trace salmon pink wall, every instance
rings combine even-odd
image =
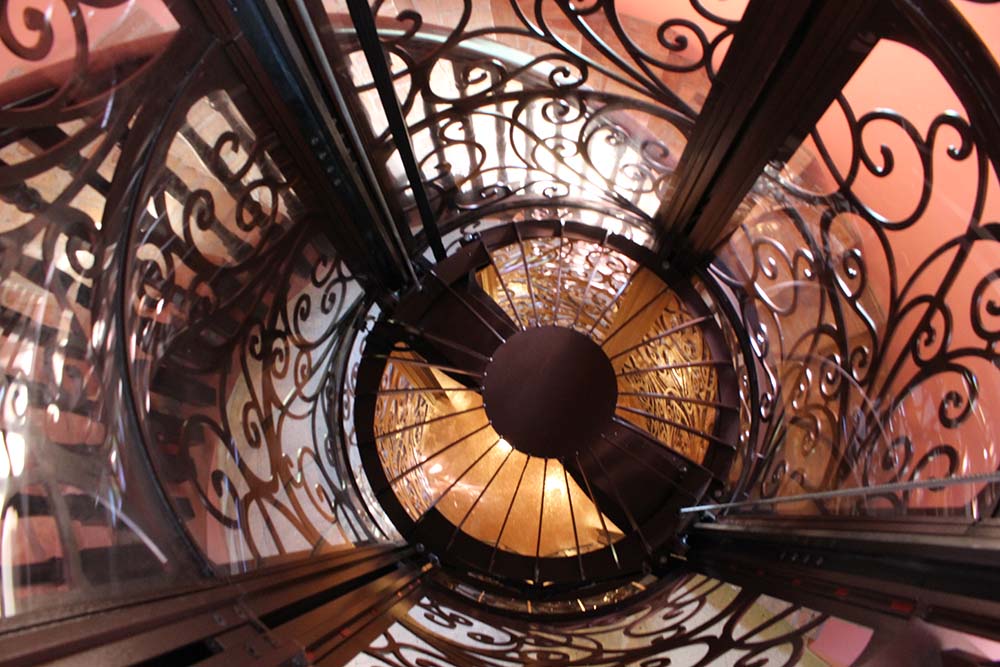
[[[869,223],[855,217],[853,225],[865,258],[870,296],[883,310],[875,316],[877,320],[889,305],[889,258],[894,261],[899,290],[936,248],[964,234],[972,219],[977,193],[986,192],[981,222],[1000,221],[1000,186],[991,167],[987,166],[986,185],[981,189],[979,157],[974,149],[970,156],[957,160],[947,152],[964,141],[952,127],[942,127],[931,146],[929,170],[922,163],[917,143],[926,141],[931,124],[943,113],[968,121],[968,113],[943,76],[926,56],[903,44],[882,39],[842,91],[855,120],[882,109],[898,113],[912,125],[916,140],[896,123],[882,119],[870,122],[861,135],[865,150],[877,166],[884,166],[883,149],[890,151],[894,167],[885,177],[873,173],[862,165],[851,189],[861,203],[889,224],[907,219],[916,209],[926,183],[932,192],[924,213],[911,225],[894,231],[882,226],[892,252],[886,253]],[[950,388],[965,393],[957,374],[945,374],[922,385],[890,421],[890,434],[909,434],[914,441],[916,460],[937,444],[953,444],[963,456],[956,474],[990,472],[1000,467],[1000,455],[995,444],[999,439],[990,416],[1000,409],[1000,380],[987,364],[963,360],[981,381],[978,408],[958,429],[944,429],[937,417],[940,401]],[[979,241],[974,247],[951,289],[947,305],[953,316],[950,349],[969,347],[983,349],[984,344],[969,324],[975,286],[1000,266],[1000,249],[994,241]],[[843,108],[835,102],[816,126],[839,174],[847,174],[854,150],[852,131]],[[803,171],[792,176],[808,180],[810,190],[827,193],[838,189],[833,175],[820,166],[817,146],[809,139],[790,163]],[[955,255],[952,250],[919,271],[909,295],[936,293]],[[967,7],[967,17],[976,19],[980,36],[989,39],[994,54],[1000,41],[1000,7]],[[945,492],[919,492],[911,504],[965,504],[976,489],[955,487]],[[918,308],[888,345],[887,359],[909,354],[903,349],[924,312]],[[916,368],[911,362],[891,385],[889,395],[897,393]],[[995,327],[1000,323],[987,314],[985,320]],[[928,469],[925,474],[942,474],[942,470]],[[1000,292],[986,295],[1000,302]],[[940,332],[942,320],[935,318]]]
[[[59,85],[73,68],[74,60],[77,56],[78,42],[85,39],[90,65],[109,60],[111,50],[126,46],[130,42],[173,33],[178,26],[165,3],[160,0],[129,0],[110,8],[93,7],[81,3],[74,14],[64,2],[45,0],[11,0],[0,11],[5,11],[15,40],[28,48],[39,44],[43,33],[41,18],[45,16],[54,38],[48,53],[39,59],[27,59],[16,56],[7,46],[0,47],[0,91],[23,92],[29,84],[34,90],[43,89],[48,85]],[[18,86],[5,85],[17,79],[31,80]],[[82,24],[83,34],[78,37],[77,30]],[[10,97],[5,93],[0,99],[4,101]]]

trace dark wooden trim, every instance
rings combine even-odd
[[[661,233],[658,243],[662,255],[674,255],[683,250],[704,257],[727,235],[731,219],[767,163],[795,149],[866,56],[875,41],[862,32],[875,5],[872,0],[816,0],[809,4],[801,2],[775,3],[751,2],[708,98],[689,145],[679,163],[670,196],[656,216]]]
[[[313,662],[322,666],[344,664],[366,648],[376,637],[387,629],[423,595],[424,574],[432,567],[426,564],[422,570],[409,569],[391,573],[350,593],[330,604],[275,630],[276,634],[305,645]]]
[[[935,522],[906,522],[916,531],[921,523],[927,534],[916,536],[898,529],[891,532],[878,530],[875,520],[867,526],[859,526],[857,521],[805,517],[790,520],[726,521],[715,524],[696,524],[689,537],[690,550],[684,557],[693,570],[868,626],[917,618],[981,636],[1000,638],[1000,572],[995,568],[996,549],[1000,541],[993,535],[963,540],[939,530],[935,536]]]
[[[806,16],[810,3],[799,0],[751,1],[735,31],[731,46],[705,101],[692,134],[673,174],[667,196],[654,218],[660,233],[659,245],[676,240],[696,213],[708,187],[718,171],[725,168],[724,160],[731,147],[739,138],[739,133],[788,45]]]
[[[0,635],[0,664],[25,666],[67,661],[77,664],[126,665],[174,652],[221,654],[212,642],[239,628],[249,628],[251,636],[281,653],[290,643],[267,636],[280,620],[288,621],[341,598],[350,592],[397,571],[399,564],[413,553],[411,548],[391,545],[338,550],[325,556],[306,557],[273,566],[263,571],[229,579],[217,579],[206,585],[175,590],[171,595],[120,606],[99,615],[88,614]],[[230,655],[226,664],[238,664],[238,657]],[[240,653],[256,651],[241,644]]]

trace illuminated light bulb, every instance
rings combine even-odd
[[[511,452],[512,447],[509,442],[504,439],[505,438],[500,438],[497,443],[497,449],[503,453]]]

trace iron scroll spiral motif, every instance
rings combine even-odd
[[[337,362],[346,335],[363,300],[361,290],[332,249],[310,224],[310,214],[294,189],[294,172],[282,163],[282,147],[256,114],[260,111],[231,85],[223,89],[210,79],[186,93],[189,101],[173,119],[177,126],[164,153],[167,166],[191,150],[206,170],[197,172],[154,171],[143,192],[149,204],[136,223],[129,286],[137,298],[126,324],[137,343],[132,364],[137,389],[148,396],[144,426],[154,449],[160,478],[198,508],[194,518],[208,527],[194,539],[217,566],[232,571],[257,569],[273,557],[311,553],[385,537],[355,495],[340,444]]]
[[[372,4],[386,59],[390,65],[398,99],[435,214],[443,233],[477,219],[511,210],[560,206],[576,209],[574,220],[611,211],[621,224],[652,232],[652,218],[667,192],[667,185],[738,25],[740,7],[711,8],[698,0],[670,6],[641,8],[604,2],[477,2],[459,1],[397,8],[391,1]],[[349,86],[355,90],[370,133],[368,148],[376,165],[388,165],[386,179],[403,210],[411,211],[410,193],[399,185],[402,172],[391,133],[378,109],[378,98],[368,70],[360,65],[358,45],[344,13],[321,14],[330,24],[330,52],[343,64]]]
[[[697,575],[687,575],[654,590],[622,611],[607,614],[599,620],[531,624],[486,612],[468,603],[438,594],[422,598],[364,650],[349,666],[380,665],[395,667],[486,664],[497,665],[547,664],[571,667],[665,667],[670,664],[700,667],[727,661],[741,665],[797,665],[805,655],[807,640],[828,618],[824,615],[795,604],[785,603],[745,590],[735,590],[720,582]]]
[[[466,245],[432,271],[425,285],[408,296],[392,312],[383,312],[367,337],[358,371],[354,414],[359,452],[374,494],[404,537],[425,546],[437,560],[499,580],[558,584],[577,596],[581,585],[607,584],[638,573],[662,557],[684,525],[676,510],[719,488],[734,454],[739,418],[735,369],[712,304],[689,283],[658,267],[650,253],[620,237],[579,223],[538,222],[499,226],[466,240]],[[600,364],[606,364],[613,392],[605,420],[588,427],[589,411],[602,411]],[[588,348],[604,360],[575,387],[552,378],[591,369]],[[526,385],[546,388],[531,399],[523,398]]]
[[[919,43],[881,40],[792,158],[772,165],[759,178],[733,239],[721,248],[714,275],[736,290],[754,352],[759,389],[760,439],[746,450],[733,481],[740,498],[772,499],[785,495],[995,472],[1000,464],[994,442],[997,342],[997,169],[996,151],[983,137],[992,127],[977,100],[956,93],[951,63],[916,50]],[[776,511],[793,514],[952,515],[974,520],[994,515],[998,496],[994,485],[964,485],[785,505]],[[882,88],[876,109],[864,87],[900,57],[942,100],[921,111],[905,98],[905,83]]]
[[[16,578],[87,601],[117,583],[80,548],[85,534],[132,568],[118,573],[135,581],[165,570],[182,579],[189,546],[220,571],[240,572],[333,547],[394,537],[373,502],[387,497],[393,521],[449,565],[483,550],[471,533],[477,517],[467,505],[454,522],[413,472],[426,463],[401,445],[419,441],[448,419],[432,401],[388,398],[424,393],[418,379],[438,381],[431,393],[476,395],[476,346],[395,311],[377,312],[317,226],[321,215],[281,139],[214,37],[185,2],[170,3],[171,20],[114,63],[94,44],[86,12],[127,7],[131,3],[64,0],[53,11],[0,9],[0,44],[21,62],[42,64],[62,42],[72,46],[58,81],[42,90],[5,78],[0,173],[4,375],[0,382],[0,472],[4,472],[0,538],[50,536],[16,568]],[[997,451],[970,445],[997,441],[989,421],[998,394],[997,159],[987,114],[964,93],[925,119],[881,108],[866,110],[845,91],[832,107],[847,127],[846,159],[820,125],[811,133],[811,166],[826,174],[816,183],[802,177],[793,161],[767,169],[752,196],[759,207],[743,223],[713,274],[738,300],[754,358],[744,358],[709,280],[680,281],[616,231],[646,243],[678,157],[697,123],[700,100],[738,23],[691,1],[700,22],[666,18],[640,39],[612,2],[509,3],[508,28],[473,26],[476,2],[460,2],[457,26],[430,30],[418,12],[402,12],[384,35],[429,190],[446,231],[505,222],[476,238],[455,234],[454,257],[468,272],[430,274],[428,285],[480,329],[578,328],[604,345],[616,335],[612,318],[630,302],[643,312],[641,268],[675,293],[655,309],[651,327],[617,351],[615,430],[601,434],[622,462],[644,447],[664,462],[650,488],[681,488],[685,504],[722,489],[734,454],[733,486],[753,498],[998,469]],[[656,566],[683,522],[673,521],[680,497],[661,515],[640,516],[623,486],[597,479],[606,459],[573,469],[528,457],[515,472],[538,471],[537,497],[561,490],[563,503],[542,502],[526,554],[487,544],[485,573],[534,585],[612,582]],[[842,503],[814,502],[806,512],[996,514],[997,493],[987,486],[962,495],[930,489]],[[906,153],[916,155],[912,208],[888,211],[869,186],[905,176]],[[487,53],[478,40],[501,32],[527,44],[521,53]],[[383,128],[373,128],[372,155],[392,168],[395,150]],[[562,544],[543,530],[553,511],[569,515]],[[943,214],[939,199],[953,181],[968,200]],[[443,625],[466,626],[457,614],[426,604],[420,609]],[[937,60],[931,66],[949,87],[969,79]],[[751,405],[762,427],[754,440],[739,418]],[[158,526],[151,508],[166,500],[175,522]],[[136,477],[148,461],[135,442],[147,444],[157,480]],[[506,468],[497,467],[480,488],[502,488]],[[370,490],[349,471],[361,462],[375,482]],[[0,610],[5,617],[25,609],[5,593]],[[921,237],[920,253],[902,250],[908,234]],[[373,325],[371,334],[345,345],[362,322]],[[601,228],[552,221],[573,218],[600,220]],[[486,445],[514,461],[497,437]],[[547,641],[531,634],[517,649]]]

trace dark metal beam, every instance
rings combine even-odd
[[[397,600],[397,593],[418,581],[423,572],[404,562],[414,552],[408,547],[386,545],[341,550],[324,555],[303,555],[267,563],[266,569],[252,574],[175,590],[171,595],[122,606],[99,615],[87,614],[0,635],[0,665],[86,664],[129,665],[157,658],[157,664],[215,664],[306,665],[305,652],[315,647],[287,634],[287,628],[305,624],[318,613],[329,623],[315,640],[331,644],[330,633],[338,635],[337,646],[352,634],[341,632],[357,619],[382,613],[381,605],[386,599]]]
[[[214,15],[232,40],[227,49],[258,100],[270,111],[290,150],[299,160],[299,166],[315,196],[323,200],[327,219],[321,227],[352,271],[380,300],[403,287],[415,283],[416,277],[405,246],[391,220],[385,220],[372,195],[373,184],[366,183],[351,157],[331,112],[331,105],[317,85],[316,79],[280,12],[250,0],[231,0],[227,5],[218,0],[202,0],[206,13]]]
[[[995,565],[1000,543],[1000,526],[985,521],[971,528],[951,520],[832,517],[769,517],[761,518],[728,518],[717,523],[698,523],[688,537],[690,549],[683,558],[696,571],[867,625],[917,618],[981,636],[1000,637],[1000,574]]]
[[[733,39],[733,43],[702,110],[699,121],[676,170],[668,196],[655,217],[660,231],[658,246],[662,255],[672,257],[685,250],[706,256],[730,230],[730,220],[769,160],[781,157],[798,145],[870,50],[873,41],[862,37],[862,29],[875,4],[870,0],[815,0],[811,2],[759,0],[750,3]]]
[[[366,58],[397,150],[406,173],[427,241],[436,259],[440,262],[447,256],[429,199],[423,184],[422,174],[416,159],[410,139],[409,130],[396,93],[392,75],[384,54],[373,15],[366,0],[348,0],[348,6],[358,39]]]

